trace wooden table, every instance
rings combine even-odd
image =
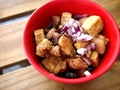
[[[104,90],[120,90],[120,54],[115,63],[110,70],[100,77],[90,82],[89,82],[82,84],[71,85],[59,83],[48,79],[48,78],[45,77],[37,71],[29,64],[25,55],[23,51],[22,44],[22,36],[25,24],[28,19],[30,14],[37,8],[49,0],[0,0],[0,90]],[[120,0],[92,0],[99,4],[105,8],[112,14],[116,21],[120,29]],[[4,73],[4,72],[7,68],[11,68],[16,65],[20,65],[22,68],[15,70],[11,71],[7,70],[10,72]]]

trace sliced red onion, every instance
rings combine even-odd
[[[62,35],[64,33],[70,28],[68,27],[70,26],[66,25],[60,30]]]
[[[74,34],[76,31],[74,27],[71,28],[71,29]]]
[[[72,27],[74,22],[75,22],[75,19],[72,18],[67,22],[70,27]]]
[[[87,50],[94,50],[95,48],[95,43],[91,43],[87,46]]]
[[[88,45],[87,48],[87,50],[91,50],[91,45]]]
[[[84,17],[85,17],[89,16],[87,14],[84,14],[80,15],[75,15],[74,18],[75,19],[79,20],[80,19]]]
[[[81,32],[81,31],[79,26],[75,27],[74,26],[75,31],[75,35],[77,32]]]
[[[78,32],[73,34],[72,37],[73,41],[77,41],[77,36],[78,38],[81,34],[81,32],[79,30]]]
[[[79,40],[84,41],[89,41],[94,38],[93,37],[93,36],[86,34],[82,33],[79,37],[77,37],[78,42]]]
[[[72,28],[69,28],[67,31],[67,32],[71,37],[73,33]]]
[[[95,43],[90,43],[91,49],[94,50],[95,48]]]
[[[76,28],[79,26],[77,23],[73,23],[73,25],[72,26]]]
[[[92,74],[90,72],[86,70],[84,73],[85,76],[90,76]]]
[[[86,54],[87,53],[87,49],[85,48],[81,48],[77,50],[77,53],[82,56]]]
[[[80,26],[79,28],[82,33],[83,31],[83,30]]]
[[[86,57],[82,57],[83,60],[89,65],[91,65],[91,63],[90,59]]]
[[[62,35],[63,33],[68,32],[68,34],[73,35],[71,34],[75,34],[80,31],[80,32],[83,31],[81,27],[80,28],[80,24],[79,21],[76,20],[72,18],[67,22],[65,23],[63,28],[60,30]],[[69,29],[70,31],[68,31]],[[71,31],[71,30],[72,30],[73,31]]]
[[[72,38],[76,38],[77,36],[78,35],[74,34],[73,33]]]
[[[80,31],[76,33],[77,38],[78,37],[82,34],[81,33]]]

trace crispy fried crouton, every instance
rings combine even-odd
[[[81,41],[77,41],[74,45],[76,49],[84,48],[88,46],[89,42]]]
[[[66,69],[66,62],[64,61],[60,58],[52,56],[50,56],[50,57],[43,60],[42,63],[46,69],[47,69],[52,73],[57,74],[65,71]]]
[[[62,14],[61,21],[61,25],[63,25],[67,22],[72,18],[72,14],[69,12],[63,12]]]
[[[40,56],[41,57],[47,57],[49,55],[49,51],[52,47],[52,42],[47,39],[44,39],[37,45],[36,50],[36,55]]]
[[[34,32],[36,44],[38,44],[45,38],[44,31],[43,29],[37,29],[39,30],[35,30]]]
[[[100,16],[98,16],[92,15],[94,16],[90,16],[83,22],[82,27],[85,33],[87,33],[94,36],[98,35],[101,30],[102,32],[103,26],[103,22]]]
[[[93,51],[90,57],[91,63],[92,61],[92,66],[97,67],[99,64],[99,56],[98,52],[94,51]]]
[[[75,55],[75,51],[72,45],[71,39],[64,35],[62,35],[59,39],[58,43],[61,49],[61,53],[64,55],[71,56]]]

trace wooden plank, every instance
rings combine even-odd
[[[17,62],[22,61],[26,59],[25,55],[23,51],[22,44],[22,36],[25,24],[25,23],[27,19],[25,17],[25,19],[13,22],[13,23],[6,25],[4,25],[0,27],[0,68],[4,67],[4,66],[12,64]]]
[[[0,19],[6,18],[12,16],[27,12],[32,11],[39,7],[45,3],[49,1],[50,0],[0,0]]]
[[[25,88],[31,87],[35,85],[43,83],[48,81],[48,79],[40,74],[35,70],[34,69],[32,66],[28,66],[28,67],[18,70],[15,71],[7,74],[3,75],[0,76],[0,90],[28,90],[26,89]],[[35,88],[34,90],[36,90]]]
[[[120,88],[120,72],[119,68],[120,64],[120,61],[117,61],[110,70],[100,77],[92,81],[86,83],[73,85],[65,84],[56,82],[48,79],[39,73],[31,66],[29,66],[25,68],[3,75],[0,76],[0,90],[105,90],[103,89],[110,90],[119,90]]]
[[[120,0],[92,0],[97,3],[103,7],[113,16],[117,23],[120,29]]]
[[[23,13],[29,12],[34,10],[43,4],[49,1],[50,0],[0,0],[0,19],[2,19],[12,16],[17,15]],[[111,14],[115,19],[119,27],[120,27],[120,12],[119,14],[120,10],[120,0],[92,0],[95,2],[99,4],[109,11]]]

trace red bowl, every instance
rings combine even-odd
[[[96,78],[100,76],[108,70],[112,65],[115,61],[117,57],[119,50],[119,45],[120,41],[119,36],[119,31],[116,23],[110,14],[105,10],[101,7],[95,3],[89,0],[53,0],[45,4],[39,8],[32,14],[27,23],[23,34],[23,44],[24,50],[29,61],[32,65],[37,70],[44,75],[49,78],[53,80],[58,81],[64,83],[73,84],[86,82]],[[110,41],[108,46],[107,47],[106,53],[104,54],[100,63],[99,67],[98,67],[93,71],[91,76],[87,77],[78,78],[74,79],[69,79],[56,76],[47,71],[41,64],[35,54],[35,47],[34,34],[34,30],[41,28],[45,28],[49,23],[53,15],[61,15],[62,12],[66,12],[64,11],[70,12],[74,15],[79,14],[98,15],[103,19],[104,25],[104,29],[102,33],[109,38]]]

